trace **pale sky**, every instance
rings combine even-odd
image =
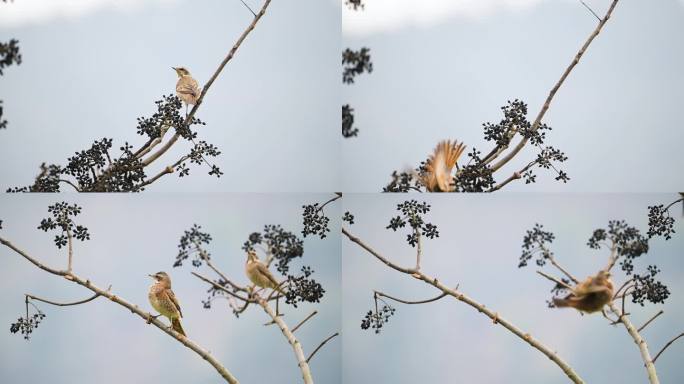
[[[245,253],[240,248],[250,233],[262,230],[265,224],[279,224],[298,235],[302,229],[301,205],[329,199],[331,194],[314,195],[220,194],[156,194],[103,196],[89,194],[60,199],[50,195],[0,196],[0,217],[3,221],[2,235],[46,264],[57,268],[65,266],[67,256],[53,245],[54,233],[45,233],[35,228],[47,214],[47,206],[61,200],[80,204],[84,210],[74,221],[89,228],[91,241],[75,244],[74,272],[104,288],[111,284],[114,293],[149,311],[147,295],[151,280],[147,275],[162,270],[170,274],[174,291],[183,309],[183,326],[190,338],[208,350],[243,383],[294,383],[302,380],[292,348],[277,328],[262,326],[270,319],[259,307],[251,307],[237,320],[224,300],[217,300],[209,311],[200,302],[206,298],[207,286],[189,273],[196,270],[189,261],[181,268],[172,268],[180,236],[195,223],[212,235],[213,241],[208,248],[217,266],[240,284],[249,283],[244,274]],[[36,303],[47,316],[27,343],[21,335],[9,333],[9,327],[24,311],[24,292],[58,301],[74,301],[91,296],[90,291],[40,270],[2,245],[0,249],[0,326],[0,382],[22,384],[46,382],[57,383],[157,383],[217,383],[222,379],[209,364],[193,352],[124,308],[101,299],[83,305],[62,308]],[[316,309],[319,313],[298,330],[297,334],[307,356],[324,339],[340,330],[340,272],[339,221],[341,204],[336,203],[325,208],[331,218],[329,237],[323,240],[307,237],[304,241],[304,257],[290,264],[294,269],[309,264],[326,292],[320,304],[301,304],[298,309],[281,305],[285,321],[292,327]],[[340,383],[341,339],[335,338],[319,351],[311,361],[311,370],[318,383]],[[205,267],[200,271],[208,276],[211,272]]]
[[[607,260],[606,252],[590,250],[586,244],[594,229],[603,228],[613,219],[624,219],[645,233],[647,229],[647,206],[677,200],[678,194],[640,195],[524,194],[446,196],[430,194],[417,197],[433,206],[424,219],[438,227],[439,238],[424,241],[422,271],[450,286],[460,285],[462,291],[539,339],[562,357],[589,383],[643,384],[648,380],[637,347],[622,326],[610,326],[600,314],[580,316],[575,310],[548,309],[546,305],[552,286],[536,273],[534,264],[522,269],[517,269],[524,232],[539,223],[557,236],[550,247],[561,264],[578,276],[585,277],[603,267]],[[560,384],[569,382],[561,370],[546,357],[472,308],[449,297],[425,305],[407,305],[389,302],[397,310],[379,335],[359,327],[365,313],[373,307],[373,289],[407,300],[421,300],[437,296],[440,292],[424,283],[389,268],[345,237],[342,242],[343,328],[343,370],[345,383],[536,383]],[[684,306],[683,220],[679,204],[673,210],[676,233],[671,241],[655,239],[650,242],[650,251],[635,262],[636,271],[642,271],[647,265],[656,264],[663,270],[658,276],[669,288],[671,295],[663,305],[627,306],[637,327],[662,308],[665,312],[642,332],[654,355],[669,340],[683,331]],[[414,266],[416,251],[405,242],[406,231],[395,232],[385,229],[391,217],[397,215],[396,204],[406,200],[406,195],[347,195],[342,210],[355,214],[355,225],[343,225],[384,256],[403,266]],[[682,383],[684,378],[681,362],[684,345],[680,339],[656,361],[661,383]],[[618,268],[612,280],[620,286],[625,278]],[[558,276],[556,269],[544,268],[546,272]]]

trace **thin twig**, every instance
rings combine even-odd
[[[81,192],[81,190],[73,183],[69,180],[65,179],[59,179],[59,183],[60,182],[68,184],[74,188],[77,192]]]
[[[550,275],[544,273],[544,272],[537,270],[536,272],[540,275],[554,282],[559,285],[564,287],[573,292],[574,288],[568,284],[557,278]]]
[[[640,327],[637,330],[637,332],[640,332],[654,320],[659,316],[664,313],[664,310],[661,310],[653,316]]]
[[[315,310],[304,319],[294,327],[291,330],[293,333],[307,321],[318,313],[318,312],[319,311]]]
[[[242,0],[240,0],[245,7],[255,16],[253,17],[257,17],[256,13]]]
[[[596,18],[600,23],[601,19],[600,18],[584,1],[580,0],[579,0],[585,8],[589,10]]]
[[[422,300],[412,301],[400,299],[386,294],[382,292],[378,291],[374,291],[374,295],[385,297],[392,300],[400,303],[413,305],[414,304],[423,304],[433,302],[438,300],[448,295],[448,293],[444,292],[437,296],[433,298]],[[457,287],[453,289],[458,289],[458,285]]]
[[[211,285],[215,288],[224,292],[244,302],[249,303],[256,303],[256,301],[252,299],[244,297],[230,290],[225,287],[198,273],[193,271],[191,274],[203,281]]]
[[[659,356],[673,343],[678,339],[684,336],[684,332],[683,332],[668,342],[656,355],[653,359],[653,363],[655,363]]]
[[[319,345],[310,355],[306,360],[307,364],[311,359],[318,351],[320,349],[329,341],[340,334],[337,332],[327,338],[319,344]]]
[[[550,262],[550,263],[558,269],[570,279],[577,284],[577,283],[581,282],[571,274],[557,262],[553,256],[550,256],[550,252],[548,258]]]
[[[27,298],[38,301],[57,306],[71,306],[83,304],[91,301],[101,296],[99,293],[95,293],[92,297],[82,300],[74,302],[64,303],[55,302],[50,300],[45,299],[29,294],[24,294]],[[110,285],[106,291],[110,291],[112,285]]]

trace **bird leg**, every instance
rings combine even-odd
[[[149,313],[148,321],[147,319],[147,324],[149,324],[154,320],[156,320],[159,316],[160,318],[161,314],[155,315],[157,316],[154,316],[150,314]]]

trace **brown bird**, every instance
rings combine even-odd
[[[259,260],[258,256],[254,250],[250,250],[246,253],[248,255],[245,267],[247,276],[252,283],[260,287],[274,289],[280,293],[285,294],[279,283],[271,273],[266,264]]]
[[[429,192],[451,192],[455,190],[455,186],[452,183],[452,169],[456,164],[458,159],[466,148],[465,144],[455,141],[446,140],[439,143],[432,154],[428,159],[425,166],[425,172],[421,177],[421,181]]]
[[[591,313],[601,311],[605,305],[609,303],[612,299],[614,294],[613,289],[613,284],[610,278],[610,273],[601,269],[596,276],[590,276],[584,281],[580,283],[564,298],[554,298],[553,301],[556,307],[572,307],[582,312]]]
[[[176,85],[176,94],[186,105],[186,116],[187,114],[187,109],[188,105],[195,105],[201,93],[198,83],[191,75],[189,71],[184,67],[172,67],[176,72],[179,78]]]
[[[182,318],[182,314],[180,306],[176,298],[174,293],[171,289],[171,281],[169,276],[164,272],[157,272],[155,275],[148,275],[154,279],[155,279],[155,282],[150,288],[148,296],[150,302],[153,308],[161,314],[153,317],[155,318],[162,315],[168,318],[171,322],[172,329],[184,336],[186,336],[179,319]]]

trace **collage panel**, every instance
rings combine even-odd
[[[343,297],[343,373],[346,383],[615,383],[676,383],[684,381],[680,360],[682,344],[673,343],[661,354],[662,349],[682,331],[684,265],[680,257],[684,244],[682,221],[682,196],[675,194],[524,194],[448,196],[430,195],[411,200],[400,195],[346,194],[342,209],[354,218],[343,223],[342,255]],[[640,345],[646,348],[654,375],[647,371]],[[611,275],[604,279],[602,271],[608,271]]]
[[[5,331],[0,333],[0,378],[3,383],[119,383],[124,382],[213,383],[296,383],[341,383],[340,304],[339,201],[332,201],[321,211],[330,217],[324,229],[309,225],[315,221],[301,206],[322,203],[336,197],[325,194],[294,194],[288,195],[246,194],[120,195],[103,197],[91,194],[61,198],[49,195],[1,196],[0,258],[2,262],[0,285],[0,315]]]
[[[1,110],[0,162],[11,165],[0,168],[0,187],[3,191],[64,192],[118,192],[125,191],[178,192],[326,192],[338,190],[339,118],[339,85],[340,5],[335,1],[302,0],[294,2],[272,1],[229,1],[218,0],[197,2],[173,0],[115,1],[18,0],[0,3],[0,39],[3,43],[0,92]],[[4,44],[14,41],[6,52]]]
[[[684,85],[680,70],[684,64],[684,5],[681,1],[651,2],[605,0],[583,1],[505,1],[501,0],[447,1],[368,0],[363,7],[343,8],[344,69],[351,79],[343,87],[343,104],[355,135],[342,141],[342,187],[345,192],[426,191],[484,192],[496,191],[541,192],[668,192],[680,190],[683,182],[681,147],[684,137],[679,118],[680,90]]]

